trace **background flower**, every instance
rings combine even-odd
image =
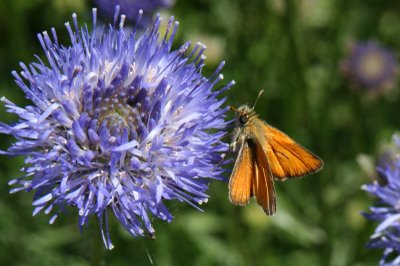
[[[370,41],[368,42],[361,42],[357,43],[352,46],[346,59],[342,64],[342,69],[345,77],[349,79],[356,88],[365,89],[373,93],[378,93],[386,89],[394,88],[393,87],[396,80],[397,70],[397,62],[394,54],[390,50],[383,47],[376,42]]]
[[[122,25],[118,27],[110,25],[100,33],[95,25],[92,33],[85,27],[78,30],[77,15],[73,15],[73,25],[66,24],[72,44],[66,47],[58,43],[55,31],[51,31],[52,39],[46,31],[38,37],[47,57],[48,65],[40,60],[27,66],[21,62],[22,74],[13,73],[19,86],[34,104],[23,107],[18,106],[6,98],[2,98],[9,112],[19,116],[19,121],[11,125],[0,123],[0,132],[14,136],[18,140],[3,154],[25,156],[25,175],[10,182],[14,187],[11,192],[34,190],[34,215],[40,212],[54,213],[50,223],[68,206],[76,207],[79,212],[79,226],[83,228],[92,214],[99,218],[105,244],[109,248],[113,248],[108,231],[108,213],[112,212],[129,233],[133,236],[156,233],[151,222],[153,216],[168,221],[173,219],[164,202],[170,200],[184,201],[196,207],[208,199],[206,192],[210,179],[221,179],[223,154],[227,151],[227,145],[220,140],[225,134],[226,123],[224,119],[225,108],[221,108],[224,101],[217,98],[223,90],[231,86],[233,81],[220,90],[212,90],[213,86],[223,78],[219,73],[223,62],[208,80],[201,73],[204,62],[204,46],[198,43],[187,57],[190,44],[186,43],[177,50],[171,51],[172,42],[177,31],[178,24],[171,16],[164,36],[159,38],[160,17],[144,35],[125,35]],[[96,11],[92,20],[96,24]]]
[[[400,154],[398,149],[397,154],[393,154],[394,149],[390,149],[391,154],[380,158],[378,162],[377,170],[379,173],[379,179],[370,184],[364,185],[362,188],[378,198],[377,205],[369,208],[371,212],[364,215],[369,219],[376,221],[380,223],[375,232],[370,238],[369,247],[374,248],[384,249],[384,254],[380,262],[380,265],[400,265],[400,209],[399,205],[400,199]],[[400,138],[395,134],[394,139],[398,148],[400,147]],[[386,162],[384,161],[386,157]]]
[[[112,19],[114,16],[114,12],[115,6],[120,5],[120,13],[125,14],[128,22],[135,22],[138,16],[139,9],[144,11],[142,20],[141,25],[147,25],[152,22],[152,18],[155,14],[159,10],[171,7],[174,3],[174,0],[93,0],[96,6],[98,7],[100,16],[104,16],[108,19]]]

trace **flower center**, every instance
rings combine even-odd
[[[385,61],[381,54],[380,54],[376,52],[372,52],[374,53],[370,53],[363,58],[360,63],[360,71],[364,76],[369,78],[370,79],[375,79],[381,77],[384,71],[385,65]]]
[[[109,130],[112,135],[120,134],[123,129],[128,129],[127,131],[130,135],[132,130],[138,127],[137,126],[136,119],[138,112],[135,106],[131,106],[125,92],[120,92],[114,94],[103,101],[100,107],[99,122],[100,125],[105,124]]]

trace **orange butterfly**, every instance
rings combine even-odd
[[[276,200],[274,184],[274,180],[278,180],[282,181],[288,178],[293,178],[300,177],[317,172],[323,168],[324,163],[320,158],[309,151],[293,140],[284,133],[262,121],[257,115],[254,110],[246,105],[243,105],[238,108],[230,107],[236,114],[235,127],[231,144],[232,151],[239,151],[229,183],[229,198],[232,203],[236,205],[246,205],[252,196],[255,196],[258,204],[262,207],[267,215],[273,215],[276,211]],[[260,91],[256,102],[261,95],[263,91]]]

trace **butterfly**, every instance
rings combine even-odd
[[[229,198],[232,203],[236,205],[247,205],[251,197],[255,196],[257,202],[263,209],[267,215],[273,215],[276,211],[276,198],[274,182],[276,180],[283,181],[287,179],[296,178],[317,172],[323,168],[324,162],[317,156],[296,142],[284,133],[268,124],[259,118],[254,109],[255,103],[252,108],[244,104],[237,109],[231,106],[231,110],[235,111],[235,128],[230,146],[232,150],[238,154],[229,182]],[[256,102],[263,92],[261,90],[256,101]]]

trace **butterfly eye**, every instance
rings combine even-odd
[[[246,115],[241,115],[239,118],[240,123],[242,124],[246,124],[248,121],[248,116]]]

